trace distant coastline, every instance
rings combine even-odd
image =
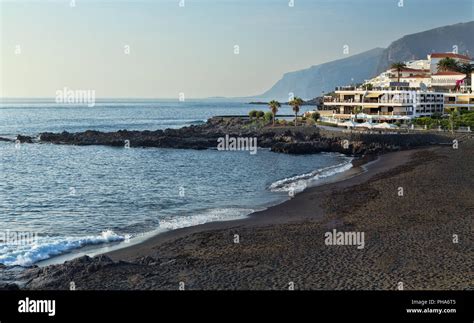
[[[313,105],[316,106],[320,106],[322,102],[322,97],[318,97],[308,100],[303,100],[302,106],[309,106]],[[247,103],[250,105],[267,105],[270,103],[266,101],[252,101]],[[287,102],[283,102],[280,104],[285,105],[289,105],[289,104],[288,100]]]

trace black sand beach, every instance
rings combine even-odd
[[[170,289],[270,289],[285,290],[292,286],[296,289],[339,290],[394,290],[402,286],[406,290],[441,290],[474,289],[473,215],[474,211],[474,169],[470,163],[474,152],[474,140],[466,139],[455,150],[451,146],[435,147],[389,153],[366,165],[367,171],[349,179],[309,189],[286,202],[254,214],[243,220],[213,223],[166,232],[137,245],[94,258],[83,257],[62,264],[27,270],[23,277],[26,289],[69,289],[71,281],[80,290],[125,289]],[[354,245],[325,245],[325,233],[334,230],[348,232],[364,232],[365,246],[361,250]],[[400,188],[404,189],[403,196],[399,196]]]

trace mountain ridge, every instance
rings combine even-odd
[[[474,43],[471,38],[474,33],[474,21],[434,28],[424,31],[406,35],[394,41],[386,48],[377,47],[348,57],[316,65],[300,70],[284,73],[281,79],[276,82],[270,89],[260,95],[249,97],[264,100],[272,99],[287,100],[291,93],[304,99],[310,99],[321,95],[322,93],[332,91],[335,87],[362,82],[375,76],[386,69],[394,62],[416,59],[426,59],[426,55],[432,52],[451,52],[456,49],[460,53],[474,53]]]

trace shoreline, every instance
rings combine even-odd
[[[294,282],[296,289],[343,290],[395,290],[401,281],[407,290],[438,290],[473,289],[472,278],[473,258],[470,210],[474,209],[474,189],[472,181],[474,171],[464,159],[474,153],[474,140],[460,142],[463,149],[455,150],[449,147],[430,147],[385,154],[380,156],[377,162],[366,164],[367,171],[348,179],[307,189],[290,200],[238,220],[222,222],[212,222],[162,233],[134,246],[121,249],[92,258],[81,257],[60,265],[29,269],[22,273],[17,281],[24,281],[23,289],[58,290],[68,289],[72,280],[79,290],[176,290],[183,284],[190,290],[287,290],[289,282]],[[326,245],[324,235],[334,230],[345,232],[364,232],[366,239],[362,250],[353,245],[339,246]],[[396,193],[401,185],[407,192],[403,198]],[[453,243],[453,233],[461,237],[459,243]],[[450,204],[444,202],[446,195],[450,196]]]
[[[272,212],[283,204],[287,203],[309,190],[318,189],[324,190],[334,184],[347,181],[353,178],[361,175],[371,170],[372,165],[380,161],[381,156],[396,154],[400,152],[393,152],[380,156],[370,155],[362,157],[356,157],[350,162],[354,165],[347,170],[322,179],[320,184],[308,187],[304,191],[297,193],[294,197],[282,199],[268,206],[263,209],[238,218],[226,220],[212,221],[200,224],[176,229],[161,231],[156,229],[146,233],[141,237],[127,245],[123,242],[100,246],[86,246],[76,250],[37,262],[32,266],[45,267],[52,265],[60,265],[73,260],[84,256],[95,257],[102,255],[106,255],[117,261],[124,260],[133,260],[137,250],[147,249],[146,246],[167,241],[189,234],[203,231],[230,228],[241,223],[245,225],[252,225],[259,222],[253,217],[258,217],[267,212]],[[145,256],[146,251],[143,251],[138,254]]]
[[[367,171],[365,165],[378,161],[380,156],[369,155],[362,157],[354,156],[350,162],[352,165],[351,169],[336,173],[326,178],[321,179],[319,184],[307,187],[302,192],[296,193],[294,197],[286,197],[264,207],[256,207],[260,211],[254,211],[247,215],[238,218],[226,220],[213,221],[181,228],[168,230],[162,230],[156,229],[146,232],[128,245],[124,245],[124,242],[113,243],[102,245],[88,245],[78,249],[74,249],[69,252],[51,257],[37,262],[27,267],[16,266],[7,266],[8,269],[17,268],[23,270],[33,267],[39,267],[43,268],[48,266],[65,264],[64,263],[84,256],[95,257],[102,255],[111,256],[120,260],[121,250],[130,248],[132,255],[134,248],[139,248],[141,244],[145,244],[150,240],[157,238],[162,235],[173,236],[175,231],[183,230],[193,232],[196,226],[196,230],[206,230],[206,225],[214,223],[220,227],[219,224],[226,226],[230,226],[234,223],[247,220],[251,217],[258,216],[257,214],[279,206],[293,199],[308,190],[319,187],[324,187],[342,181],[346,181]],[[339,153],[328,153],[331,154],[341,154]],[[114,257],[115,253],[119,256]]]
[[[291,209],[292,204],[297,203],[304,199],[304,195],[331,189],[337,187],[343,187],[352,185],[359,182],[356,178],[365,174],[369,178],[382,171],[399,166],[403,163],[395,155],[405,155],[429,148],[419,148],[415,149],[389,153],[378,156],[365,156],[365,158],[357,158],[352,161],[353,165],[349,170],[331,176],[329,182],[307,188],[303,191],[297,194],[292,198],[284,200],[268,207],[263,210],[254,212],[242,218],[223,221],[215,221],[183,228],[162,232],[150,237],[143,241],[128,247],[126,246],[110,252],[100,253],[96,255],[105,255],[116,261],[131,260],[141,256],[146,257],[149,250],[157,245],[177,239],[187,235],[212,230],[218,230],[229,229],[238,226],[268,225],[269,224],[285,223],[287,219],[283,215],[275,222],[275,212],[279,213],[283,210]],[[296,217],[291,221],[300,221],[308,218],[314,220],[314,216],[308,214],[303,217]],[[321,217],[322,210],[317,210],[317,217]],[[388,164],[375,166],[382,161]]]
[[[146,242],[159,236],[167,233],[172,236],[174,232],[178,230],[204,226],[207,224],[216,223],[232,224],[237,221],[246,220],[250,217],[254,216],[259,213],[278,206],[289,201],[307,190],[318,187],[332,184],[338,182],[347,180],[366,172],[365,165],[378,161],[380,157],[371,155],[362,157],[355,157],[349,162],[353,164],[350,169],[336,173],[326,178],[321,179],[317,185],[307,187],[304,191],[295,194],[295,197],[291,198],[290,197],[282,198],[275,202],[264,206],[256,206],[255,209],[260,209],[244,216],[233,218],[226,220],[212,221],[200,224],[175,229],[165,230],[155,229],[144,233],[134,241],[128,245],[124,245],[124,242],[114,243],[107,245],[100,245],[96,246],[92,245],[85,246],[81,248],[72,250],[69,252],[39,261],[33,264],[33,266],[44,267],[51,265],[59,265],[86,255],[92,257],[103,255],[108,255],[118,253],[119,255],[121,250],[129,248],[133,249]],[[340,154],[338,153],[328,153],[331,154]]]
[[[276,153],[296,154],[335,153],[353,157],[353,166],[346,175],[336,174],[318,180],[319,183],[309,183],[309,190],[314,184],[318,186],[333,182],[330,178],[343,179],[354,172],[354,168],[366,163],[368,159],[384,154],[444,143],[448,138],[430,134],[417,135],[369,134],[329,134],[319,127],[280,128],[266,127],[251,130],[251,121],[238,118],[230,118],[214,117],[207,120],[205,124],[198,126],[191,126],[178,129],[171,129],[151,131],[133,131],[121,130],[114,132],[103,132],[90,130],[76,133],[41,133],[38,140],[27,136],[17,135],[17,142],[32,144],[39,142],[62,145],[101,145],[119,148],[124,146],[124,141],[129,145],[124,148],[137,147],[145,147],[195,149],[199,150],[212,148],[219,136],[233,134],[259,137],[259,148],[269,149]],[[35,263],[40,266],[59,263],[86,254],[98,255],[110,250],[128,248],[120,243],[114,243],[103,246],[87,246],[50,258]],[[133,245],[140,244],[148,233],[145,233],[133,241]],[[283,198],[275,204],[286,203]]]

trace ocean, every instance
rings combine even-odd
[[[247,151],[189,150],[153,148],[121,148],[101,146],[74,146],[43,144],[20,144],[0,142],[0,262],[8,266],[28,266],[67,256],[73,257],[86,251],[93,255],[94,251],[125,246],[160,232],[209,222],[230,220],[244,217],[253,212],[281,202],[289,198],[289,191],[299,192],[308,186],[317,184],[321,179],[349,169],[351,158],[336,154],[321,154],[298,156],[274,153],[260,148],[255,155]],[[181,102],[174,100],[100,100],[92,107],[81,105],[59,105],[49,100],[6,100],[0,102],[0,136],[13,138],[18,134],[35,136],[42,132],[76,132],[90,129],[102,131],[133,130],[150,130],[181,127],[205,122],[209,117],[217,115],[245,115],[252,109],[268,111],[268,107],[229,100],[188,100]],[[291,108],[283,106],[279,114],[292,114]]]

